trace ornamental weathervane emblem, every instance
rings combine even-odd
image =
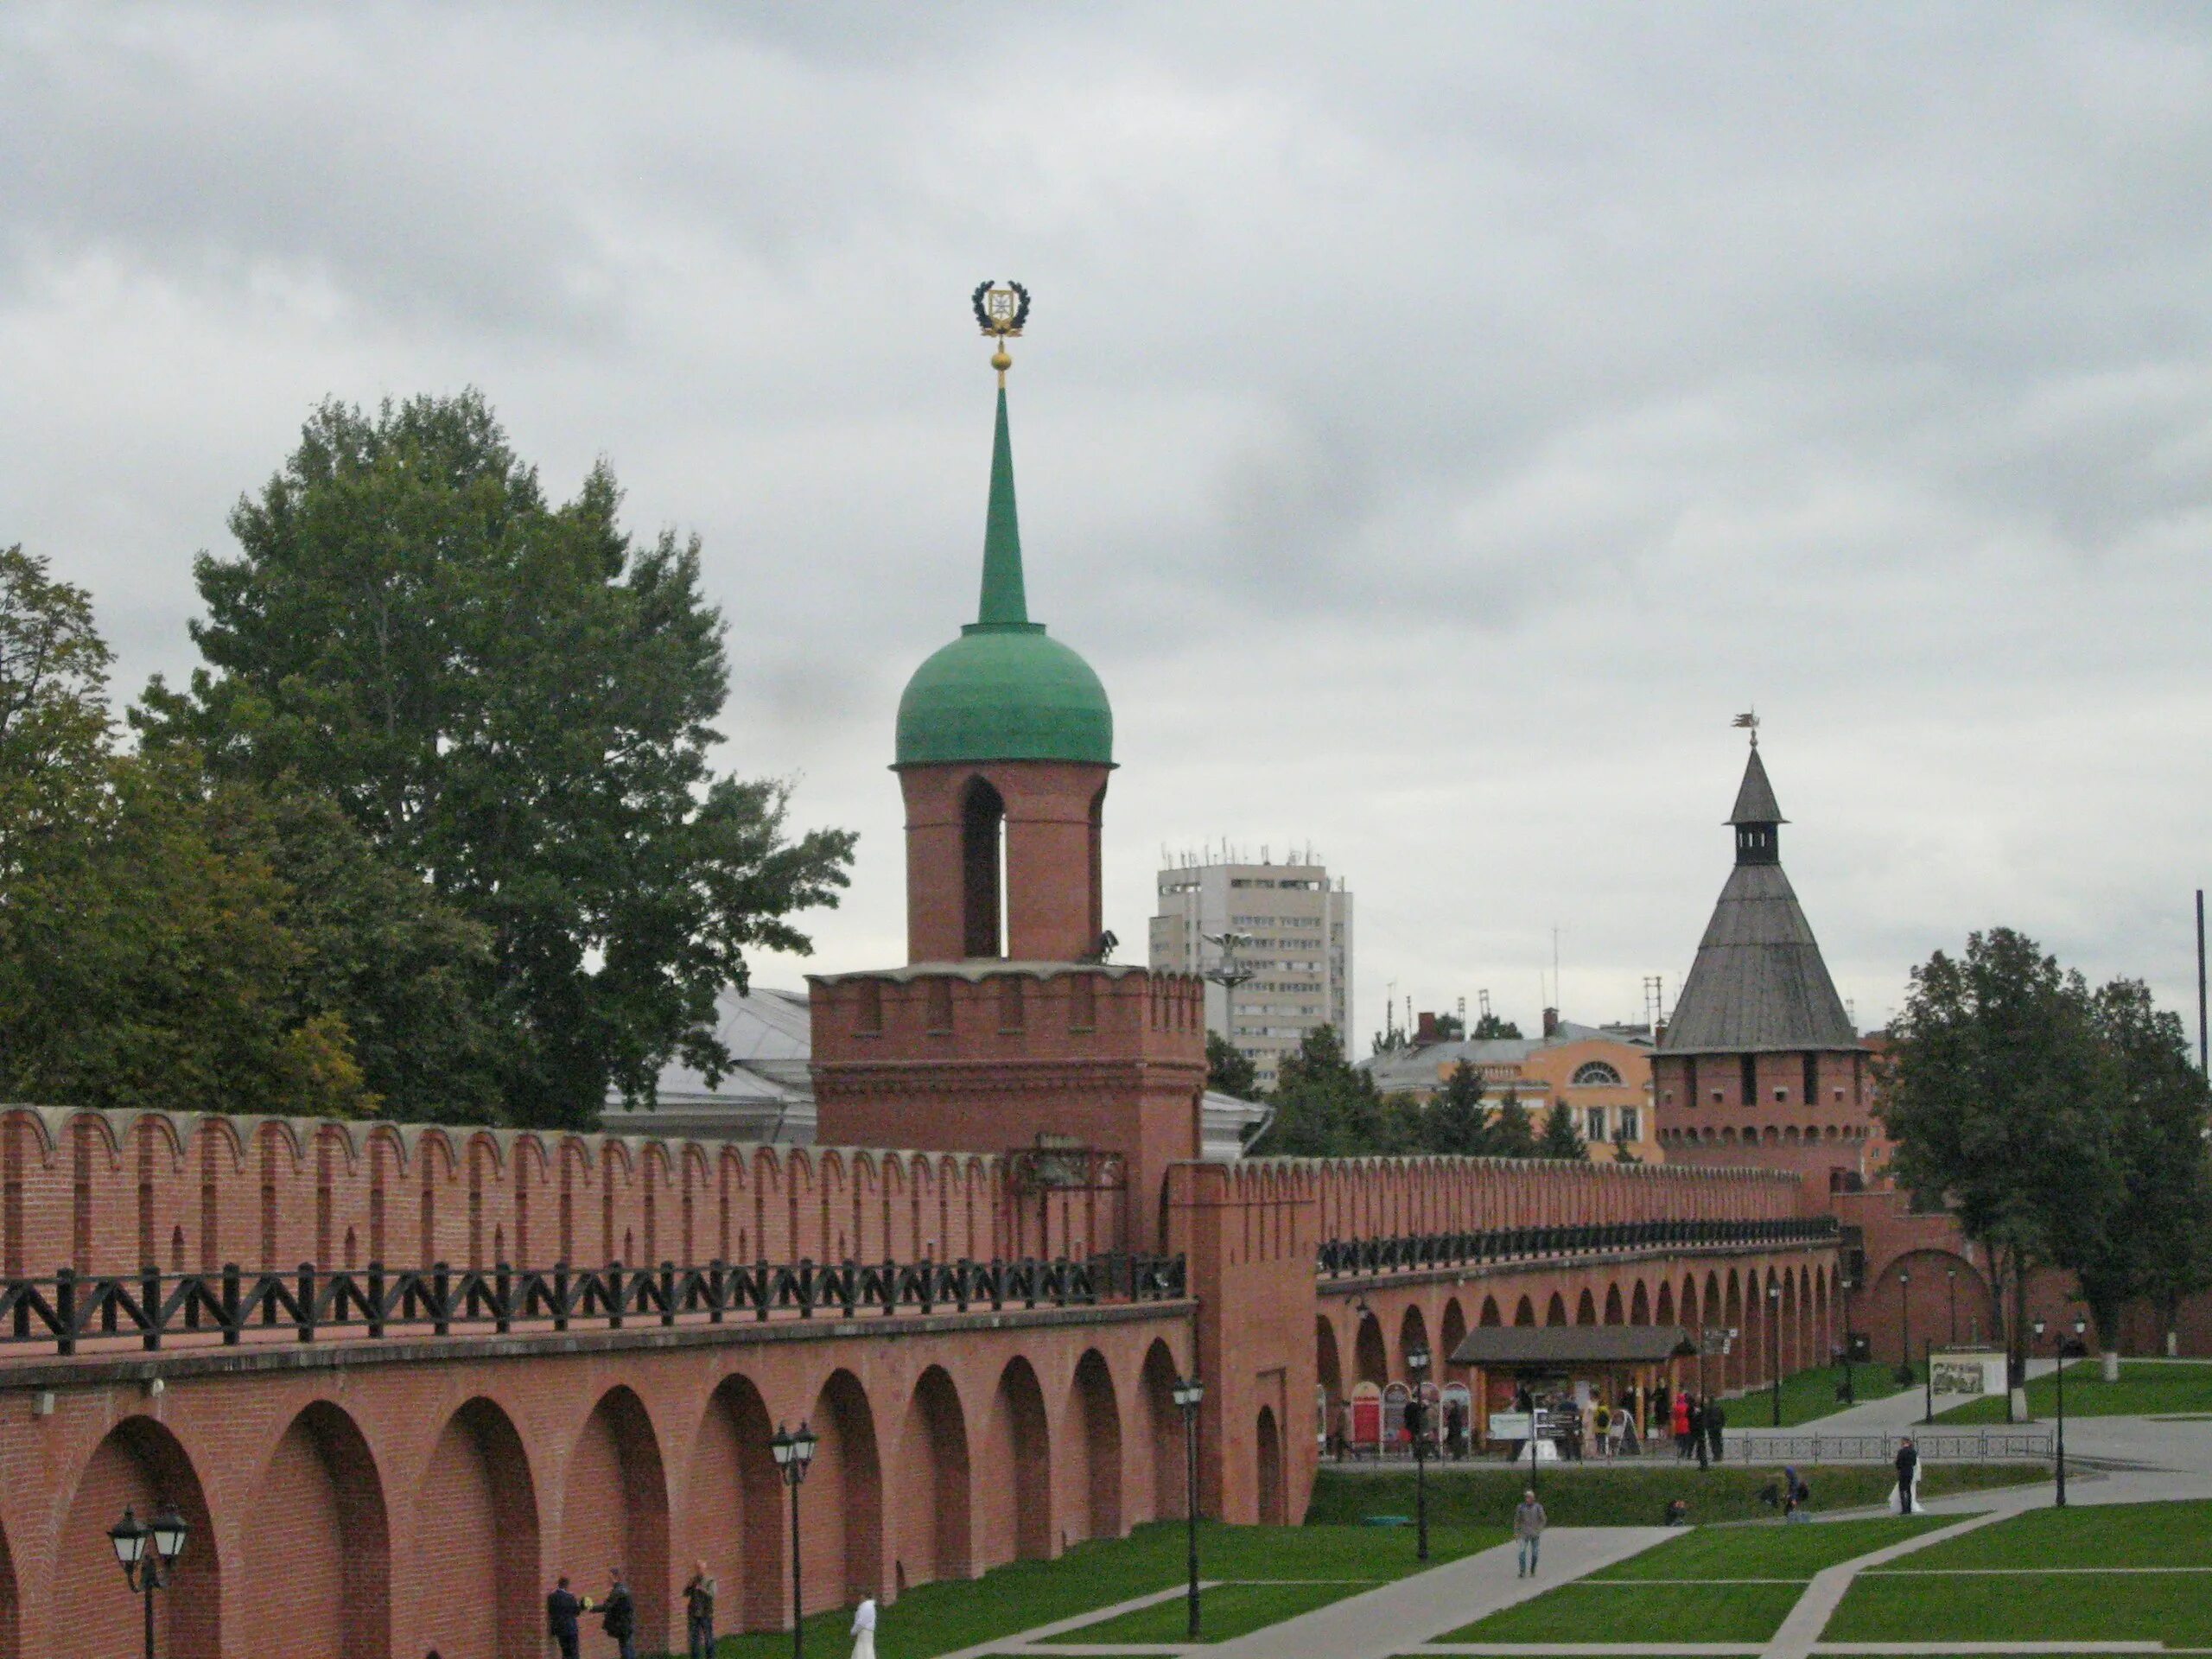
[[[971,304],[982,334],[999,342],[989,363],[998,372],[1001,387],[1004,386],[1006,372],[1012,363],[1005,346],[1006,340],[1021,336],[1030,308],[1030,296],[1027,289],[1017,282],[1001,287],[988,280],[978,285],[971,297]]]

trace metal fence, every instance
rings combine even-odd
[[[1318,1272],[1325,1278],[1661,1249],[1704,1249],[1767,1245],[1783,1247],[1833,1243],[1838,1236],[1838,1224],[1833,1217],[1756,1219],[1670,1220],[1504,1229],[1326,1241],[1318,1248]]]
[[[1799,1433],[1768,1429],[1731,1433],[1723,1437],[1729,1458],[1740,1462],[1887,1462],[1892,1460],[1905,1438],[1911,1438],[1923,1461],[2049,1460],[2054,1454],[2054,1434],[2049,1428],[1996,1427],[1978,1429],[1919,1430],[1910,1433]]]
[[[72,1356],[85,1340],[136,1337],[146,1351],[160,1350],[166,1337],[195,1335],[236,1345],[251,1332],[293,1332],[302,1343],[339,1335],[379,1338],[401,1332],[444,1336],[461,1327],[507,1333],[521,1324],[563,1332],[578,1324],[617,1330],[629,1322],[721,1324],[733,1318],[765,1321],[781,1314],[808,1320],[820,1313],[838,1319],[1180,1300],[1186,1292],[1184,1257],[1107,1254],[1085,1259],[772,1265],[631,1268],[454,1268],[442,1262],[424,1269],[327,1269],[304,1263],[293,1271],[247,1273],[231,1264],[216,1272],[91,1276],[64,1268],[50,1278],[0,1278],[0,1348],[29,1347]]]

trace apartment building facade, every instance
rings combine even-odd
[[[1274,1087],[1282,1058],[1296,1051],[1308,1032],[1325,1023],[1347,1033],[1352,1001],[1354,895],[1317,860],[1287,862],[1214,861],[1187,855],[1158,872],[1158,906],[1150,925],[1149,965],[1155,973],[1208,974],[1218,969],[1224,955],[1215,940],[1231,932],[1247,940],[1236,950],[1239,970],[1250,976],[1232,988],[1210,980],[1206,992],[1206,1022],[1254,1062],[1262,1090]]]

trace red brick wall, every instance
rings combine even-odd
[[[1099,931],[1100,873],[1094,817],[1111,771],[1106,766],[1060,762],[1015,761],[906,767],[899,773],[906,811],[910,963],[950,962],[966,958],[963,892],[963,804],[971,779],[985,778],[1004,798],[1005,938],[1000,953],[1009,960],[1073,963],[1094,951]]]

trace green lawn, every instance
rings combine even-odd
[[[1055,1562],[1014,1562],[976,1579],[916,1586],[884,1611],[877,1637],[880,1659],[921,1659],[1007,1637],[1182,1583],[1185,1573],[1184,1526],[1179,1522],[1140,1526],[1128,1538],[1077,1545]],[[1200,1523],[1201,1575],[1209,1580],[1243,1581],[1336,1579],[1386,1581],[1417,1570],[1412,1533],[1352,1527],[1233,1527]],[[1432,1566],[1508,1541],[1509,1529],[1502,1525],[1432,1529]],[[788,1630],[727,1637],[717,1644],[718,1659],[783,1659],[792,1645]],[[842,1653],[849,1640],[849,1612],[835,1611],[806,1620],[807,1646],[824,1653]],[[1345,1595],[1361,1586],[1319,1586]],[[1104,1640],[1139,1640],[1138,1637],[1108,1636]],[[1183,1606],[1171,1603],[1178,1621]]]
[[[1732,1465],[1704,1471],[1668,1460],[1650,1465],[1546,1466],[1536,1484],[1553,1525],[1662,1525],[1669,1503],[1677,1496],[1687,1501],[1693,1524],[1772,1517],[1758,1494],[1779,1478],[1779,1468]],[[1493,1463],[1433,1468],[1427,1479],[1431,1523],[1506,1525],[1528,1480],[1527,1470]],[[1414,1509],[1414,1478],[1411,1471],[1351,1472],[1324,1466],[1317,1481],[1308,1514],[1309,1524],[1351,1525],[1370,1516],[1412,1515]],[[1803,1467],[1815,1513],[1883,1505],[1895,1484],[1894,1471],[1886,1465],[1821,1465]],[[1938,1464],[1923,1468],[1924,1496],[2039,1482],[2050,1478],[2047,1470],[2037,1464]]]
[[[2069,1416],[2179,1414],[2212,1411],[2212,1362],[2122,1361],[2119,1381],[2108,1384],[2099,1380],[2099,1362],[2093,1358],[2069,1363],[2066,1374],[2066,1405]],[[1944,1425],[2004,1422],[2006,1419],[2005,1402],[2002,1395],[1977,1399],[1938,1414]],[[2053,1376],[2032,1378],[2027,1390],[2030,1414],[2037,1420],[2056,1418],[2057,1384]]]
[[[1220,1584],[1202,1592],[1202,1633],[1205,1641],[1225,1641],[1305,1613],[1374,1586],[1373,1582],[1343,1584],[1242,1582]],[[1147,1644],[1179,1643],[1187,1639],[1187,1603],[1180,1598],[1081,1627],[1051,1640],[1064,1643],[1129,1643]]]
[[[1982,1574],[1869,1574],[1856,1580],[1821,1636],[1824,1642],[1876,1642],[2144,1640],[2187,1647],[2212,1643],[2212,1591],[2204,1574],[2193,1573],[2079,1573],[2024,1572]]]
[[[1821,1366],[1785,1378],[1782,1386],[1782,1427],[1809,1424],[1847,1408],[1836,1396],[1846,1374],[1843,1366]],[[1866,1403],[1891,1396],[1899,1391],[1892,1365],[1857,1362],[1851,1369],[1856,1403]],[[1731,1425],[1751,1427],[1772,1426],[1770,1393],[1761,1392],[1725,1402]],[[1923,1370],[1916,1366],[1914,1387],[1921,1386]]]
[[[1593,1573],[1591,1581],[1783,1579],[1808,1581],[1817,1571],[1955,1522],[1956,1518],[1916,1515],[1819,1524],[1786,1524],[1700,1528]]]
[[[1440,1643],[1681,1643],[1764,1642],[1773,1634],[1802,1593],[1802,1584],[1604,1583],[1575,1581],[1433,1639]]]
[[[1875,1573],[2026,1568],[2140,1567],[2212,1567],[2212,1501],[2037,1509],[1870,1570]],[[2212,1580],[2200,1580],[2208,1597],[2212,1597]]]

